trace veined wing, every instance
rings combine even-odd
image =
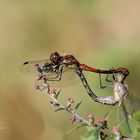
[[[129,95],[126,99],[125,104],[130,114],[132,114],[137,111],[140,110],[140,100],[137,96],[136,98],[135,95],[131,95],[133,94]]]
[[[76,69],[67,68],[67,67],[63,69],[61,79],[60,80],[56,79],[52,81],[51,82],[51,77],[57,76],[55,75],[48,75],[48,79],[47,83],[52,87],[61,87],[59,88],[64,87],[65,87],[73,85],[80,83],[80,80],[77,74],[76,73]],[[42,80],[38,81],[37,80],[36,85],[39,81],[40,85],[42,83],[43,85],[44,81],[43,80],[41,81]]]
[[[76,73],[76,68],[74,68],[64,67],[62,73],[61,79],[59,81],[57,77],[55,80],[54,78],[52,82],[51,79],[57,76],[57,74],[52,72],[44,73],[42,74],[45,74],[48,80],[48,84],[49,82],[50,86],[55,87],[62,87],[72,85],[79,83],[80,83],[80,81],[78,75]],[[28,61],[22,64],[21,69],[22,72],[26,74],[35,76],[35,77],[39,78],[38,75],[39,77],[39,73],[36,67],[38,65],[41,69],[46,63],[50,64],[51,62],[49,60],[45,59],[46,60],[38,60],[32,61]],[[40,79],[39,83],[42,83],[42,85],[44,81],[43,80],[41,81]],[[38,83],[38,81],[36,82]]]
[[[124,128],[128,131],[126,132],[130,133],[132,132],[129,122],[130,117],[131,119],[129,112],[128,112],[124,103],[124,102],[123,100],[118,109],[118,115],[120,122],[120,124],[121,122],[123,127],[124,125]]]
[[[21,66],[21,68],[20,68],[23,73],[30,75],[36,75],[37,76],[38,75],[38,71],[37,71],[36,67],[38,64],[40,68],[41,67],[42,68],[45,64],[46,63],[50,63],[50,61],[46,59],[42,60],[40,60],[30,61],[24,62]]]
[[[123,101],[122,102],[118,109],[118,116],[120,120],[124,122],[123,124],[124,124],[125,129],[129,130],[127,131],[130,132],[131,132],[131,129],[129,123],[129,118],[130,120],[133,115],[133,113],[139,110],[140,110],[140,100],[133,95],[128,95],[130,96],[126,96],[128,97]]]

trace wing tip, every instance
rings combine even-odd
[[[25,65],[29,63],[29,61],[25,62],[22,64]]]

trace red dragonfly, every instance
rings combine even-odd
[[[79,77],[89,96],[95,101],[102,104],[110,105],[114,105],[118,103],[119,103],[119,106],[122,107],[126,114],[127,114],[124,104],[124,99],[128,96],[128,92],[127,88],[124,84],[125,77],[126,78],[129,74],[129,72],[127,68],[119,68],[107,70],[103,70],[94,68],[80,63],[79,62],[73,55],[65,55],[63,56],[56,52],[55,52],[50,55],[49,59],[33,61],[28,61],[22,64],[22,71],[26,73],[33,73],[37,74],[38,78],[38,81],[41,81],[41,83],[51,82],[52,80],[52,83],[60,83],[60,86],[65,83],[66,78],[68,78],[67,81],[73,82],[73,78],[76,74],[78,78]],[[112,96],[108,96],[98,97],[91,89],[83,73],[83,71],[88,71],[96,73],[102,74],[111,74],[113,75],[114,85],[114,95]],[[105,88],[108,86],[102,86],[101,83],[101,77],[100,79],[100,84],[101,88]],[[64,78],[64,76],[66,73],[68,77]],[[107,78],[106,81],[109,81]],[[74,72],[69,72],[72,71]]]
[[[22,67],[22,71],[26,73],[35,73],[39,75],[37,76],[41,76],[40,77],[44,75],[44,73],[47,77],[48,79],[46,80],[51,81],[61,81],[61,80],[63,73],[64,73],[69,70],[75,70],[75,73],[77,70],[84,71],[88,71],[98,73],[105,74],[109,74],[121,72],[126,73],[127,71],[129,75],[129,70],[128,72],[127,68],[119,68],[107,70],[103,70],[94,68],[86,65],[84,64],[79,63],[79,61],[72,55],[65,55],[63,56],[56,52],[55,52],[51,54],[49,59],[40,60],[34,61],[28,61],[24,63],[23,63]]]
[[[125,68],[119,68],[107,70],[102,70],[91,67],[84,64],[82,64],[72,55],[61,55],[57,52],[55,52],[50,55],[49,59],[40,60],[34,61],[28,61],[23,63],[21,69],[24,73],[33,73],[37,75],[38,76],[38,80],[43,80],[49,82],[51,82],[52,85],[56,85],[57,84],[59,86],[65,85],[65,83],[72,84],[76,78],[74,78],[79,76],[81,81],[83,82],[83,77],[85,78],[82,72],[83,71],[87,71],[104,74],[109,74],[121,72],[124,73],[129,74],[129,71]],[[94,96],[94,94],[92,93],[87,93],[91,96]]]

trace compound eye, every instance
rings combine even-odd
[[[56,52],[55,52],[50,55],[50,59],[52,63],[57,64],[60,60],[61,59],[60,55]]]
[[[48,64],[48,63],[44,65],[43,68],[42,68],[45,73],[47,73],[51,72],[52,68],[52,64]]]

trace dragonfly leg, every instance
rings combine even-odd
[[[63,67],[60,67],[60,68],[57,72],[55,77],[47,79],[49,81],[61,81],[62,75]]]
[[[109,74],[108,73],[105,79],[106,82],[110,82],[113,83],[113,81],[109,79],[108,78]]]
[[[101,78],[101,74],[99,72],[99,76],[100,88],[102,89],[109,88],[113,88],[113,86],[103,86],[102,83]],[[108,74],[106,77],[107,80],[108,76]],[[111,82],[112,82],[112,81],[111,80]]]

